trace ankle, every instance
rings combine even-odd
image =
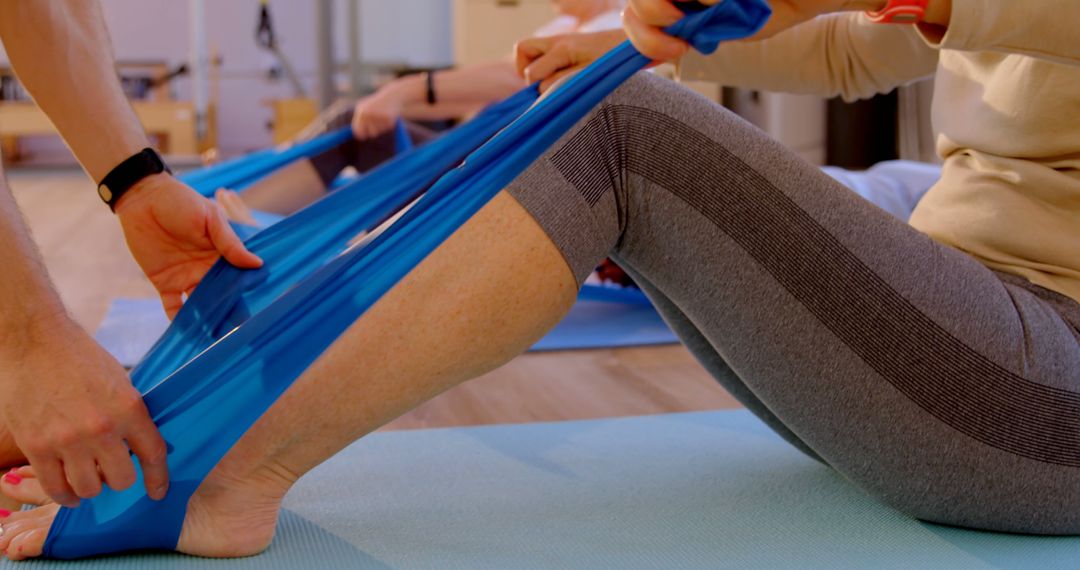
[[[178,544],[178,551],[199,556],[214,557],[236,557],[257,554],[268,547],[274,536],[282,499],[296,479],[279,467],[269,465],[238,474],[220,466],[201,485],[188,504],[184,528]]]
[[[220,494],[231,497],[238,495],[251,499],[260,499],[267,502],[280,502],[288,491],[299,478],[299,475],[277,462],[269,461],[255,467],[239,468],[232,466],[226,460],[209,475],[200,488],[200,493],[215,495]]]

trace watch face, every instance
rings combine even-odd
[[[100,184],[98,188],[99,195],[103,201],[107,203],[111,202],[113,195],[112,191],[104,184]]]

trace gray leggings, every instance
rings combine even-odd
[[[644,74],[620,89],[512,184],[508,191],[536,218],[565,257],[580,282],[604,256],[611,256],[641,285],[696,357],[733,395],[797,448],[824,462],[871,495],[916,518],[959,526],[1025,533],[1080,535],[1080,304],[1016,278],[994,273],[967,255],[936,242],[871,205],[724,109],[671,83]]]

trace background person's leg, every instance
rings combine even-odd
[[[346,168],[351,167],[360,173],[364,173],[397,156],[396,134],[392,131],[363,142],[351,139],[344,144],[307,159],[302,159],[281,169],[238,193],[234,193],[226,197],[219,197],[231,219],[243,223],[251,223],[250,209],[285,215],[290,215],[323,197],[336,179]],[[312,138],[351,124],[353,109],[351,105],[335,104],[310,132],[306,137]],[[420,145],[436,137],[437,133],[419,125],[407,123],[406,130],[413,144]]]
[[[284,167],[240,192],[224,189],[218,191],[215,197],[225,210],[231,220],[256,226],[251,213],[251,209],[287,216],[324,197],[328,187],[311,159],[302,159]]]
[[[541,222],[581,278],[610,243],[618,260],[647,283],[661,310],[674,306],[672,322],[688,321],[709,343],[691,342],[705,362],[726,363],[745,386],[731,389],[750,409],[768,408],[765,417],[873,495],[919,518],[965,526],[1035,533],[1080,533],[1080,348],[1068,315],[1080,313],[1075,302],[1053,305],[1023,287],[1005,281],[972,258],[937,243],[869,204],[730,113],[681,88],[644,76],[631,82],[512,186],[511,192]]]

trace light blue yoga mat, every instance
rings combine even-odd
[[[580,300],[561,323],[533,347],[532,351],[546,351],[644,346],[678,343],[678,339],[650,304],[638,302],[615,302],[594,299],[589,296]],[[124,366],[131,367],[138,363],[167,328],[168,322],[159,301],[152,299],[122,299],[112,303],[102,324],[95,335],[96,340]]]
[[[123,556],[76,562],[2,563],[0,568],[262,569],[291,570],[298,568],[343,569],[737,569],[972,569],[1011,568],[1041,570],[1080,568],[1080,538],[1030,537],[960,530],[914,521],[869,498],[828,469],[798,453],[746,412],[738,411],[544,424],[380,433],[359,441],[304,478],[289,495],[277,538],[266,554],[244,560],[210,561],[169,554]]]

